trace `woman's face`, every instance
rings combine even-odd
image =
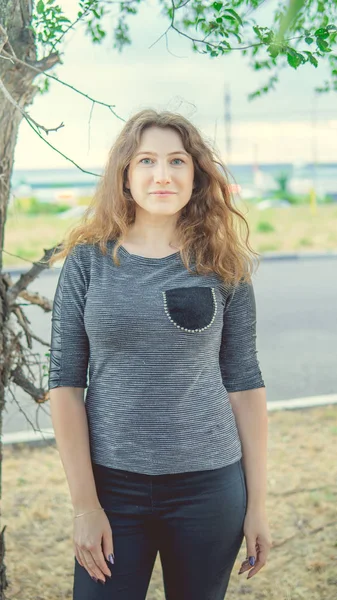
[[[129,165],[126,186],[130,189],[132,197],[140,208],[154,215],[173,215],[181,211],[191,198],[194,178],[194,168],[192,156],[185,151],[181,138],[178,132],[171,128],[160,128],[153,126],[142,132],[139,146]],[[167,191],[173,193],[168,195],[154,194],[158,191]]]

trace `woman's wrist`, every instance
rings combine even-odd
[[[247,513],[248,511],[253,512],[257,512],[263,514],[264,514],[267,512],[266,503],[262,501],[258,502],[249,502],[248,500],[247,507]]]
[[[89,514],[96,512],[102,511],[105,509],[102,507],[98,507],[100,508],[93,509],[79,513],[74,512],[74,518],[76,518]]]
[[[72,503],[74,512],[76,514],[89,511],[94,510],[101,508],[101,505],[98,498],[86,499],[81,498],[83,499]]]

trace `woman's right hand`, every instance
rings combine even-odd
[[[104,582],[104,584],[106,580],[104,576],[111,577],[110,569],[106,563],[110,554],[114,554],[112,532],[108,518],[103,510],[90,512],[74,519],[74,523],[73,538],[75,555],[80,565],[86,569],[90,576]]]

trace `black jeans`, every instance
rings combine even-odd
[[[231,572],[243,540],[243,526],[247,504],[246,482],[241,460],[233,464],[217,469],[154,476],[105,467],[97,464],[92,464],[99,500],[109,520],[113,536],[115,564],[107,563],[112,574],[112,578],[106,577],[105,585],[93,581],[85,568],[80,565],[75,556],[73,600],[145,600],[156,557],[159,551],[166,600],[224,600]]]

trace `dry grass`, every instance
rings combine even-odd
[[[337,437],[337,405],[311,409],[269,413],[268,494],[268,516],[274,544],[267,565],[254,577],[247,581],[245,575],[236,575],[246,550],[244,541],[231,576],[227,597],[233,600],[246,595],[253,600],[335,600],[337,596],[337,523],[336,507],[337,487],[336,447]],[[21,445],[15,448],[3,447],[3,485],[2,526],[6,525],[6,554],[7,574],[10,584],[6,591],[8,600],[71,600],[73,579],[72,508],[64,471],[55,445],[37,449]],[[160,563],[158,556],[147,596],[148,600],[164,600]]]
[[[249,208],[249,212],[245,215],[251,229],[251,246],[260,253],[272,251],[287,252],[325,251],[337,249],[337,230],[336,226],[337,214],[337,204],[318,206],[316,215],[311,214],[309,206],[301,205],[286,209],[276,208],[259,211],[252,207],[246,207],[244,213]],[[257,230],[260,222],[266,222],[273,226],[274,231],[264,233]]]
[[[255,251],[262,253],[272,251],[286,252],[301,251],[318,251],[335,250],[337,246],[337,231],[336,227],[337,213],[337,204],[323,204],[318,206],[316,215],[311,214],[309,206],[295,206],[290,209],[275,208],[259,211],[251,205],[239,202],[237,206],[243,211],[251,229],[250,242]],[[31,260],[38,260],[43,254],[43,248],[51,247],[60,241],[68,229],[78,222],[78,218],[67,219],[61,219],[56,215],[31,217],[17,214],[9,216],[6,225],[5,250],[15,256],[4,253],[4,269],[11,267],[22,267],[26,266],[24,261],[17,258],[17,256]],[[258,232],[258,226],[259,222],[268,222],[274,227],[274,231],[268,232]]]

